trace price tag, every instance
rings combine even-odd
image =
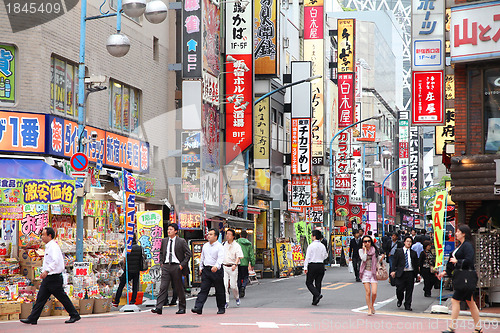
[[[73,267],[73,273],[75,276],[80,277],[89,276],[92,270],[92,266],[90,262],[74,262]]]

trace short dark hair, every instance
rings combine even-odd
[[[469,226],[465,224],[459,224],[458,226],[458,230],[460,230],[465,236],[465,240],[470,241],[472,240],[472,234],[471,230]]]
[[[403,242],[405,242],[409,237],[412,241],[413,243],[413,238],[409,235],[405,235],[403,239]]]
[[[248,236],[247,231],[246,230],[242,230],[240,234],[240,237],[245,238]]]
[[[228,229],[227,228],[226,233],[231,232],[234,238],[236,235],[236,233],[234,229]]]
[[[312,232],[312,236],[314,236],[317,240],[321,240],[323,237],[322,233],[320,232],[322,231],[317,230],[313,230]]]
[[[208,232],[213,231],[214,231],[215,236],[218,237],[219,235],[219,230],[214,228],[210,228],[208,231]]]
[[[175,231],[178,231],[179,229],[178,224],[176,223],[169,223],[167,227],[167,230],[169,226],[170,227],[174,228]]]
[[[431,245],[431,242],[429,240],[425,240],[423,243],[424,250],[427,246]]]
[[[55,230],[51,227],[46,227],[43,229],[45,229],[47,236],[51,235],[51,239],[54,239],[56,237]]]
[[[399,237],[399,234],[397,232],[393,232],[392,231],[391,236],[396,235],[394,236]]]

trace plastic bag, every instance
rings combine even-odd
[[[349,273],[354,273],[354,270],[352,261],[349,261],[348,265],[348,269]]]

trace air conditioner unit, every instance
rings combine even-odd
[[[287,37],[283,37],[283,48],[289,48],[289,38]]]

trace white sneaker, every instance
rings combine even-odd
[[[240,304],[240,299],[237,299],[236,302],[236,304],[239,308]]]

